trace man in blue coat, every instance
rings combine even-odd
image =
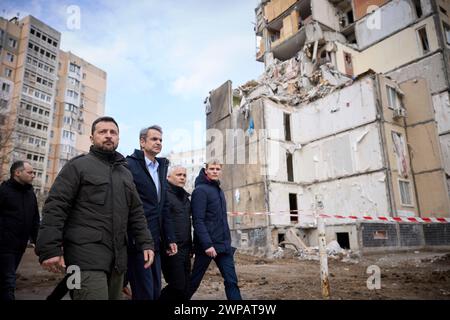
[[[166,254],[173,255],[177,253],[177,249],[176,240],[174,235],[173,224],[169,214],[169,205],[166,194],[167,188],[167,181],[166,179],[169,162],[166,158],[157,158],[156,155],[160,153],[162,148],[162,131],[161,127],[154,125],[147,128],[142,129],[139,136],[141,150],[135,150],[133,154],[127,157],[128,167],[133,175],[134,181],[142,202],[148,226],[154,241],[155,252],[154,261],[150,269],[143,269],[143,254],[135,248],[132,241],[130,241],[128,256],[128,268],[127,275],[131,288],[133,300],[158,300],[161,290],[161,261],[160,254]]]
[[[225,197],[220,185],[219,177],[220,178],[222,166],[220,162],[216,160],[211,160],[206,165],[206,169],[201,169],[200,173],[195,182],[195,187],[191,199],[192,214],[194,230],[194,245],[195,259],[190,281],[189,298],[196,292],[211,261],[214,260],[220,271],[224,281],[226,295],[228,300],[240,300],[242,299],[238,285],[233,256],[236,249],[231,246],[231,240],[230,231],[227,219],[227,211]]]

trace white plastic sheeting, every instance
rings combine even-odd
[[[432,96],[433,105],[436,115],[436,119],[438,127],[438,133],[441,134],[445,132],[450,132],[450,100],[448,91],[443,93]]]

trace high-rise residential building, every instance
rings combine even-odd
[[[105,104],[106,80],[106,73],[88,62],[70,52],[65,52],[61,50],[58,68],[58,76],[57,91],[51,136],[51,141],[48,165],[48,176],[46,189],[49,189],[61,168],[72,158],[77,155],[88,152],[91,144],[89,137],[91,132],[91,126],[94,120],[104,114]]]
[[[26,160],[32,163],[36,173],[33,184],[37,193],[44,193],[49,189],[61,167],[69,157],[88,151],[89,145],[90,126],[96,117],[103,114],[105,105],[106,73],[71,53],[60,50],[61,33],[31,15],[22,19],[14,18],[7,20],[0,16],[0,171],[0,180],[9,178],[9,168],[14,161]]]
[[[5,179],[9,174],[8,169],[12,162],[18,160],[27,160],[31,162],[36,172],[36,177],[33,183],[37,193],[43,191],[47,173],[47,164],[54,103],[56,89],[60,39],[60,33],[32,16],[28,16],[20,20],[15,18],[7,20],[0,18],[0,22],[3,46],[1,51],[2,69],[2,83],[6,83],[11,95],[7,98],[2,111],[6,117],[2,132],[2,149],[1,178]]]

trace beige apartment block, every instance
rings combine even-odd
[[[72,158],[80,154],[87,153],[91,144],[90,140],[91,126],[94,120],[104,114],[105,106],[106,83],[107,79],[105,72],[79,57],[70,52],[65,52],[61,50],[58,68],[58,74],[57,93],[55,104],[55,114],[51,132],[52,136],[48,164],[48,178],[46,186],[47,191],[51,186],[62,167]]]
[[[8,169],[12,162],[19,160],[27,160],[31,162],[36,172],[36,177],[33,183],[37,193],[43,192],[47,171],[48,152],[50,144],[50,135],[56,86],[59,53],[60,33],[32,16],[28,16],[20,20],[14,18],[10,20],[0,19],[0,25],[2,29],[3,42],[9,45],[2,48],[2,65],[3,75],[11,75],[10,79],[13,83],[11,96],[7,100],[5,112],[6,118],[5,122],[2,126],[3,135],[5,139],[2,143],[1,155],[2,159],[1,168],[1,180],[8,178]]]
[[[36,175],[33,184],[37,194],[45,195],[63,164],[71,157],[88,151],[90,144],[89,138],[91,125],[96,117],[103,115],[105,106],[106,73],[89,63],[69,52],[59,50],[61,33],[31,15],[21,19],[15,18],[8,20],[0,17],[0,164],[0,180],[9,179],[9,168],[14,161],[27,160],[33,165]]]

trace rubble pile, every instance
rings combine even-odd
[[[319,248],[316,246],[310,247],[306,247],[298,248],[295,244],[286,242],[284,242],[285,248],[278,247],[273,256],[276,259],[296,257],[301,260],[308,260],[319,261],[320,257],[319,252]],[[359,256],[350,249],[342,249],[336,240],[334,240],[327,244],[326,250],[328,258],[344,262],[351,263],[359,263]],[[296,251],[293,253],[291,252]]]

